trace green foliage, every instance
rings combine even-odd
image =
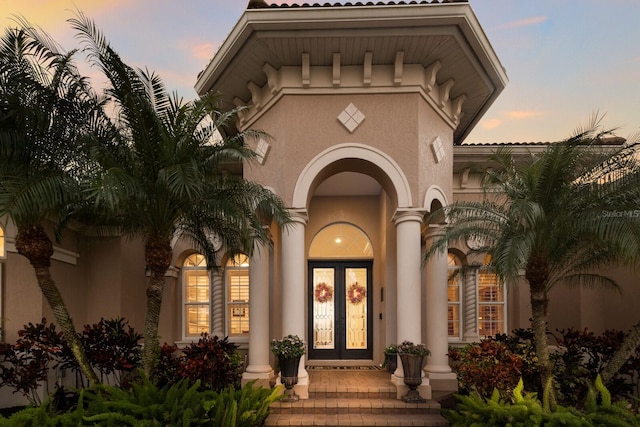
[[[279,340],[275,339],[271,341],[270,345],[272,353],[278,358],[298,358],[302,357],[305,353],[305,349],[303,341],[296,335],[288,335]]]
[[[504,399],[496,389],[489,398],[484,399],[475,392],[467,396],[458,395],[458,405],[453,409],[443,409],[443,414],[453,427],[477,427],[493,425],[498,426],[598,426],[640,426],[640,417],[627,409],[624,402],[612,403],[609,392],[598,377],[594,385],[590,390],[588,401],[584,412],[571,408],[559,406],[552,410],[547,409],[537,398],[535,393],[525,393],[522,379],[514,389],[510,399]]]
[[[254,381],[246,385],[240,390],[235,390],[228,388],[219,393],[216,400],[206,404],[210,414],[213,425],[223,427],[230,426],[247,427],[251,427],[263,425],[264,421],[268,415],[269,406],[274,402],[282,398],[282,385],[272,390],[259,387],[254,387]]]
[[[263,425],[268,413],[269,405],[279,399],[282,394],[280,388],[268,389],[257,387],[251,382],[239,391],[229,387],[219,393],[211,390],[201,391],[199,381],[192,384],[187,379],[159,388],[143,377],[128,390],[106,385],[100,385],[93,388],[81,391],[77,406],[71,411],[63,413],[56,412],[49,402],[39,407],[28,408],[7,419],[0,418],[0,426],[19,426],[23,427],[50,426],[179,426],[209,425],[236,427],[251,427]]]

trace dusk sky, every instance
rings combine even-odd
[[[604,126],[618,128],[617,135],[628,137],[640,131],[640,0],[469,0],[488,38],[506,70],[510,81],[504,91],[465,142],[516,142],[555,141],[568,137],[577,126],[585,124],[595,111],[605,114]],[[204,68],[245,10],[249,0],[0,0],[0,16],[3,28],[15,25],[10,16],[20,14],[46,31],[67,50],[77,47],[73,32],[66,20],[74,16],[74,10],[80,9],[93,20],[128,64],[156,71],[163,79],[168,89],[178,91],[186,100],[196,97],[194,86],[197,74]],[[96,70],[82,68],[99,85],[102,79]]]

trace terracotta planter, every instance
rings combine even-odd
[[[299,398],[295,393],[293,388],[298,382],[298,370],[301,357],[293,358],[289,358],[279,357],[280,375],[282,384],[286,387],[284,402],[291,402],[299,400]]]
[[[402,363],[404,374],[404,384],[409,387],[408,393],[402,397],[402,401],[413,403],[421,403],[426,402],[426,399],[422,398],[417,390],[417,389],[422,383],[422,369],[425,363],[427,356],[423,356],[410,354],[403,354],[399,354]]]

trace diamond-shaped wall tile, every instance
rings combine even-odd
[[[351,133],[360,125],[365,118],[364,114],[356,108],[352,102],[339,114],[338,119],[349,131]]]
[[[431,144],[432,151],[434,155],[437,164],[438,163],[445,157],[445,152],[444,147],[440,138],[441,137],[437,137]]]

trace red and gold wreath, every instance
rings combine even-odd
[[[333,297],[333,288],[328,285],[324,282],[322,282],[317,284],[314,291],[314,295],[315,301],[321,303],[330,302]]]
[[[366,288],[358,284],[358,282],[354,282],[348,289],[348,295],[347,293],[348,299],[352,305],[357,305],[362,303],[367,294]]]

